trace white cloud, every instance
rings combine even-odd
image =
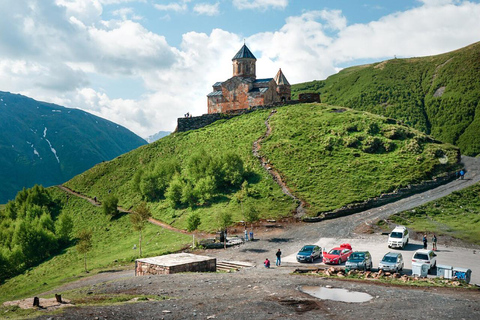
[[[192,10],[198,14],[212,16],[218,15],[219,13],[219,2],[218,2],[214,4],[208,4],[206,3],[196,4]]]
[[[184,2],[176,2],[178,3],[173,2],[172,3],[164,4],[154,4],[154,6],[157,10],[166,11],[173,11],[178,12],[187,11],[188,7],[186,3]]]
[[[233,4],[236,8],[241,9],[260,9],[265,10],[270,8],[277,9],[284,9],[286,8],[288,4],[288,0],[233,0]]]
[[[123,20],[130,20],[128,19],[135,20],[142,20],[143,18],[142,16],[135,14],[133,8],[119,8],[121,9],[114,10],[112,13],[113,16],[115,16],[119,17]]]
[[[170,46],[163,35],[151,31],[135,19],[134,11],[124,7],[112,12],[116,20],[102,20],[103,5],[127,2],[120,0],[83,0],[77,1],[57,0],[58,5],[48,1],[38,0],[23,1],[3,0],[0,4],[0,12],[11,12],[0,19],[0,30],[10,30],[0,33],[0,90],[22,93],[36,99],[82,109],[120,124],[144,137],[161,130],[174,130],[177,118],[188,112],[194,115],[200,115],[207,112],[207,95],[216,81],[224,81],[232,76],[231,60],[242,44],[245,36],[217,28],[207,34],[193,31],[183,34],[181,44],[177,47]],[[273,32],[259,32],[248,37],[246,42],[257,58],[257,77],[274,77],[280,66],[291,83],[322,79],[337,71],[345,64],[354,63],[360,59],[383,59],[392,57],[433,55],[456,49],[479,40],[480,28],[478,21],[480,14],[480,3],[449,1],[440,5],[424,0],[423,5],[406,11],[388,15],[376,21],[360,24],[350,24],[340,10],[307,11],[298,16],[289,16],[282,27]],[[131,82],[139,80],[142,91],[135,99],[122,98],[118,91],[130,92],[130,88],[121,88],[115,92],[111,91],[112,83],[121,83],[123,78]],[[288,1],[237,1],[233,4],[258,9],[272,8],[281,9],[287,7]],[[192,9],[198,13],[211,11],[196,6]],[[171,2],[185,8],[189,1]]]

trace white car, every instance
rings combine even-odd
[[[412,258],[412,263],[421,263],[428,264],[430,270],[434,269],[436,266],[437,261],[436,260],[437,255],[431,250],[424,249],[420,249],[415,252]]]
[[[409,240],[409,233],[407,228],[403,226],[398,226],[394,228],[394,229],[390,234],[388,240],[388,247],[391,248],[402,248],[402,249],[408,244]]]

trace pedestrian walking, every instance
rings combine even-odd
[[[281,264],[281,255],[282,253],[280,249],[278,249],[278,251],[276,253],[276,266],[280,266]]]
[[[435,234],[434,233],[432,240],[433,247],[433,251],[436,251],[437,249],[437,238]]]
[[[465,171],[462,169],[460,172],[460,179],[464,180],[462,179],[464,179]]]
[[[245,230],[245,242],[249,241],[248,240],[248,233],[246,228]]]
[[[423,245],[424,249],[427,249],[427,236],[428,235],[424,234],[423,239]]]

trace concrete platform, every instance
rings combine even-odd
[[[135,276],[148,275],[169,274],[185,272],[216,272],[216,258],[186,253],[178,253],[167,255],[147,258],[137,259],[135,263]]]

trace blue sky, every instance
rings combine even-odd
[[[480,0],[396,0],[380,1],[342,0],[61,0],[1,0],[0,10],[5,13],[0,22],[0,90],[24,94],[33,98],[85,110],[123,125],[143,137],[162,130],[174,130],[177,118],[188,112],[194,115],[200,115],[207,112],[207,95],[216,81],[223,81],[232,76],[231,59],[245,41],[257,58],[257,77],[262,78],[273,77],[280,67],[291,84],[324,78],[346,67],[394,58],[433,55],[457,49],[480,40]]]

